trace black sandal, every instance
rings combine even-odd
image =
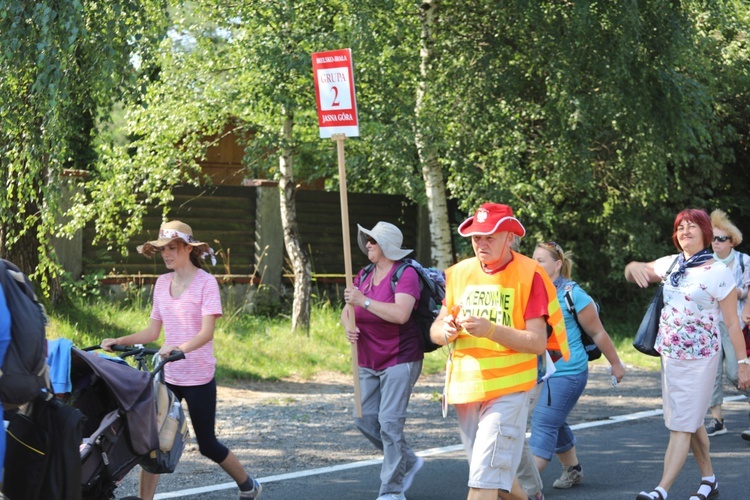
[[[637,495],[636,500],[665,500],[661,493],[657,490],[652,490],[652,492],[648,493],[644,491],[641,492]],[[651,496],[651,493],[655,493],[659,496],[655,497]]]
[[[710,486],[711,490],[708,496],[702,494],[697,492],[692,494],[691,497],[695,497],[701,500],[713,500],[719,497],[719,491],[717,485],[717,481],[711,482],[706,480],[702,480],[700,485],[705,485]]]

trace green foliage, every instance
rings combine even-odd
[[[106,116],[112,102],[131,88],[133,69],[130,58],[148,59],[148,50],[166,27],[162,2],[155,0],[132,0],[105,2],[86,0],[63,2],[41,0],[36,2],[4,2],[0,11],[0,72],[3,76],[0,80],[0,176],[4,187],[0,202],[0,237],[3,253],[18,245],[25,245],[19,252],[38,253],[38,268],[34,257],[26,263],[45,279],[60,274],[50,242],[60,215],[61,177],[64,169],[91,170],[96,157],[93,147],[97,120]]]
[[[73,301],[85,303],[97,298],[101,297],[101,281],[105,275],[102,271],[98,273],[86,275],[82,276],[80,280],[73,280],[68,274],[62,285],[68,299]]]
[[[274,153],[290,146],[295,153],[295,167],[303,180],[326,176],[335,169],[335,162],[321,162],[321,151],[333,152],[332,142],[322,143],[317,137],[317,120],[312,89],[310,53],[336,41],[341,5],[334,2],[258,2],[232,3],[211,1],[197,3],[180,3],[174,6],[170,34],[159,46],[158,70],[151,71],[157,78],[143,78],[143,95],[124,104],[125,134],[114,130],[113,137],[129,136],[131,141],[123,145],[113,141],[102,144],[99,151],[101,160],[96,175],[87,183],[85,195],[77,198],[70,229],[78,228],[91,221],[95,223],[98,237],[121,247],[140,227],[146,207],[165,207],[171,198],[170,190],[177,185],[206,183],[197,164],[215,138],[231,132],[245,141],[246,153],[245,163],[250,177],[278,178],[278,156]],[[294,117],[294,139],[288,145],[280,132],[286,113]]]
[[[671,223],[676,212],[690,205],[714,209],[723,171],[731,172],[733,156],[726,143],[737,144],[738,138],[715,111],[722,90],[737,91],[717,78],[717,64],[727,46],[745,46],[745,37],[734,28],[724,40],[705,30],[706,23],[724,28],[733,8],[743,10],[747,22],[747,8],[734,3],[711,6],[696,2],[683,2],[684,7],[669,1],[615,2],[477,2],[442,3],[440,48],[443,54],[433,103],[446,140],[442,162],[449,173],[448,188],[466,213],[487,200],[506,202],[513,206],[529,232],[521,250],[530,254],[536,242],[553,239],[577,256],[576,278],[605,302],[641,302],[635,287],[622,288],[622,270],[629,259],[650,260],[671,251]],[[736,77],[747,78],[746,65],[734,69]]]
[[[60,172],[73,166],[91,172],[83,193],[75,198],[67,233],[94,221],[97,236],[120,248],[139,229],[146,206],[167,206],[173,186],[203,182],[198,166],[213,138],[232,131],[244,139],[247,176],[279,178],[278,151],[292,149],[296,180],[326,179],[328,188],[338,189],[334,145],[318,138],[310,53],[349,46],[353,48],[361,137],[347,142],[348,189],[402,194],[423,203],[425,192],[414,139],[417,130],[437,149],[450,197],[458,207],[457,220],[487,199],[513,205],[528,231],[521,250],[530,254],[536,241],[554,239],[576,255],[575,277],[604,304],[628,304],[637,310],[648,298],[633,286],[622,287],[622,269],[629,259],[648,260],[672,251],[670,236],[674,213],[688,206],[726,209],[740,226],[750,223],[749,119],[750,113],[750,6],[743,0],[716,2],[649,0],[598,2],[447,0],[439,2],[434,61],[429,82],[420,82],[421,1],[387,0],[356,4],[339,0],[170,2],[168,17],[164,2],[153,0],[45,2],[4,2],[0,18],[0,173],[5,189],[0,201],[0,238],[4,250],[33,235],[30,248],[41,256],[40,273],[56,271],[49,240],[58,230],[61,195]],[[418,84],[427,84],[426,102],[417,122],[414,111]],[[294,118],[294,135],[287,141],[280,132],[286,116]],[[121,127],[106,122],[115,101]]]

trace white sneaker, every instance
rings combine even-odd
[[[419,471],[424,465],[424,459],[421,457],[417,457],[416,461],[409,470],[407,470],[403,478],[403,492],[408,491],[412,484],[414,478]]]
[[[252,490],[248,491],[239,491],[239,500],[248,499],[256,499],[260,498],[262,491],[262,486],[257,480],[253,479],[253,484],[254,486]]]
[[[401,493],[388,493],[380,496],[375,500],[406,500],[405,494]]]

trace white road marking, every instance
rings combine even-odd
[[[262,484],[336,472],[375,465],[382,463],[382,459],[372,459],[356,462],[271,476],[256,478]],[[662,415],[664,410],[657,409],[610,417],[606,419],[572,425],[570,429],[577,430],[614,424]],[[238,487],[235,482],[225,483],[164,493],[155,495],[155,500],[185,497],[229,489]],[[433,448],[416,452],[418,456],[425,457],[455,452],[462,450],[462,445],[454,445],[450,446]],[[747,399],[743,394],[724,398],[724,403]]]

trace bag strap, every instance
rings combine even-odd
[[[670,275],[672,270],[676,264],[679,258],[679,253],[678,255],[674,260],[668,269],[663,280],[662,279],[662,283],[664,283],[669,275]]]
[[[393,272],[391,280],[392,290],[395,296],[395,290],[398,283],[406,267],[412,265],[406,261],[402,261],[398,266],[394,272]],[[421,280],[420,282],[420,289],[421,287]],[[416,267],[415,270],[416,272]]]
[[[587,334],[585,330],[580,323],[578,317],[574,304],[571,291],[573,286],[569,284],[565,286],[565,291],[564,298],[567,308],[569,312],[573,317],[580,331]]]
[[[360,274],[358,285],[361,287],[364,283],[367,277],[367,276],[371,274],[374,268],[374,264],[370,263],[362,269],[362,271]]]
[[[741,270],[741,274],[744,275],[745,270],[744,257],[745,253],[744,255],[742,252],[737,252]]]
[[[391,277],[391,282],[392,292],[395,294],[396,287],[403,273],[405,268],[409,266],[414,267],[410,262],[406,261],[402,261],[393,273]],[[365,280],[372,272],[374,268],[374,264],[371,263],[363,268],[360,278],[359,285],[361,286],[364,284]],[[422,285],[422,279],[419,280],[421,291]],[[415,267],[415,270],[419,278],[419,273]]]

